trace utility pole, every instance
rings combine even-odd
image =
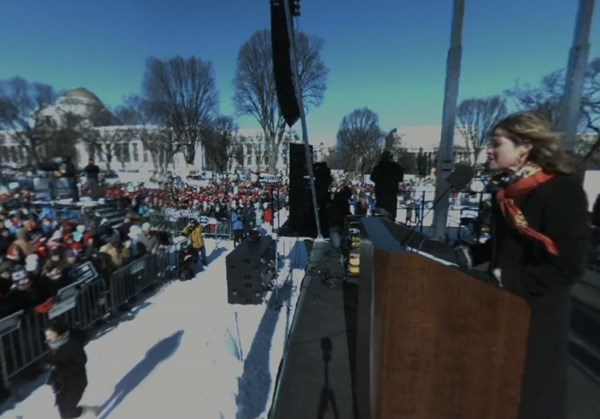
[[[457,100],[458,96],[462,48],[462,34],[465,0],[454,0],[450,47],[448,51],[442,121],[442,128],[439,151],[437,156],[436,187],[435,199],[439,205],[434,209],[433,226],[434,230],[433,239],[441,241],[446,241],[446,228],[449,206],[448,183],[445,179],[450,175],[453,166],[454,136]]]
[[[300,116],[302,131],[302,135],[305,151],[305,155],[309,177],[316,226],[317,228],[317,240],[322,240],[323,238],[320,222],[316,196],[315,182],[312,156],[310,152],[310,145],[308,135],[308,131],[300,81],[298,72],[298,68],[295,45],[294,31],[291,6],[288,0],[283,1],[287,23],[288,32],[290,43],[290,52],[292,76],[294,81],[295,91],[300,111]],[[293,0],[294,15],[298,15],[299,11],[299,0]]]
[[[576,147],[577,127],[580,110],[584,77],[587,65],[590,46],[589,41],[589,37],[595,0],[580,0],[573,41],[570,51],[566,78],[564,95],[561,102],[561,106],[559,118],[559,128],[565,135],[565,148],[569,151],[574,152]]]

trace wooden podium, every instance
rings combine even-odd
[[[510,419],[517,418],[530,315],[526,302],[517,296],[474,278],[460,271],[419,254],[380,248],[368,239],[361,243],[361,272],[359,294],[355,385],[358,419]]]

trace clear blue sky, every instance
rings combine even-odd
[[[110,107],[118,106],[126,95],[140,92],[146,57],[198,56],[214,63],[222,113],[232,115],[232,84],[239,47],[257,30],[270,27],[269,0],[2,0],[0,19],[0,79],[21,76],[31,81],[45,82],[61,90],[82,86],[94,92]],[[308,115],[309,134],[313,142],[333,142],[343,116],[365,105],[379,114],[382,129],[415,125],[440,125],[447,49],[449,44],[452,0],[301,0],[302,15],[298,22],[301,30],[325,39],[323,58],[330,71],[324,104]],[[480,97],[499,93],[519,82],[537,83],[543,75],[566,65],[578,4],[578,0],[466,0],[460,98]],[[600,5],[596,5],[592,30],[590,58],[600,56]],[[259,128],[251,118],[239,119],[240,128]]]

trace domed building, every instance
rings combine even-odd
[[[36,128],[40,128],[40,135],[53,137],[42,138],[39,154],[43,159],[70,155],[78,168],[83,168],[92,156],[101,169],[140,173],[141,178],[150,172],[170,170],[185,174],[191,167],[187,165],[181,152],[173,150],[172,134],[166,127],[145,125],[123,125],[102,102],[98,96],[83,86],[63,91],[55,102],[44,107],[36,115]],[[263,172],[268,166],[264,145],[260,133],[253,132],[239,138],[243,155],[240,165],[233,160],[231,170],[247,168]],[[25,150],[9,131],[0,132],[0,164],[12,167],[20,167],[33,164]],[[205,147],[199,143],[192,166],[197,170],[205,170],[210,167]],[[278,168],[285,168],[285,158],[278,156]]]
[[[69,114],[82,117],[84,121],[89,121],[92,126],[98,126],[115,125],[118,121],[97,96],[88,90],[82,87],[78,87],[64,92],[57,100],[55,104],[47,106],[40,112],[40,116],[45,124],[52,124],[59,127],[64,125],[65,121],[65,116]]]

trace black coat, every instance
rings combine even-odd
[[[375,183],[375,193],[379,200],[384,195],[397,195],[399,188],[399,182],[403,182],[404,170],[397,162],[381,160],[375,167],[370,177],[370,180]]]
[[[522,235],[506,222],[497,204],[494,205],[492,227],[493,240],[486,249],[474,249],[475,260],[481,259],[482,254],[476,251],[486,250],[491,268],[501,268],[502,287],[526,299],[531,309],[531,320],[525,369],[522,384],[520,419],[563,419],[567,418],[566,383],[570,310],[570,287],[584,275],[590,229],[586,195],[580,183],[571,176],[559,175],[538,187],[527,195],[516,200],[530,227],[550,237],[558,247],[558,257],[548,253],[540,242]]]
[[[49,384],[57,391],[63,391],[68,392],[79,389],[84,389],[87,385],[87,376],[85,366],[87,362],[87,357],[83,347],[85,343],[81,337],[73,335],[61,346],[55,350],[51,350],[49,356],[49,360],[52,366],[52,371],[49,380]]]

